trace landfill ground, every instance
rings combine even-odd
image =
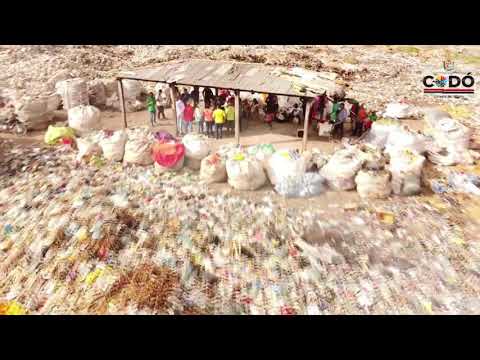
[[[139,314],[472,314],[480,311],[480,251],[478,238],[480,203],[470,195],[436,195],[426,187],[421,196],[405,197],[391,196],[388,200],[362,201],[355,192],[328,192],[312,199],[282,199],[268,186],[254,192],[233,191],[227,184],[206,185],[199,182],[198,173],[186,169],[175,175],[155,176],[151,168],[110,164],[74,165],[75,152],[41,145],[42,133],[35,133],[30,138],[31,144],[2,142],[0,209],[0,221],[3,230],[0,246],[0,297],[18,305],[19,311],[31,314]],[[146,113],[129,114],[129,125],[138,127],[146,124]],[[310,145],[328,152],[333,146],[313,135]],[[256,135],[272,143],[285,141],[285,135],[276,134]],[[425,171],[425,179],[441,176],[431,167]],[[121,127],[121,114],[116,114],[107,120]],[[298,140],[281,145],[300,146]],[[480,172],[477,165],[466,170]]]
[[[478,314],[480,309],[480,201],[478,196],[451,191],[439,195],[431,190],[431,179],[446,179],[451,171],[480,175],[480,165],[440,167],[427,162],[424,169],[422,193],[416,196],[391,196],[385,200],[362,200],[356,192],[328,191],[311,199],[286,199],[275,193],[270,185],[251,192],[235,191],[227,184],[204,185],[197,172],[185,169],[176,174],[155,175],[153,168],[100,161],[77,165],[75,161],[76,152],[62,146],[44,146],[43,130],[21,138],[0,133],[0,314],[307,314]],[[184,57],[202,57],[248,61],[334,71],[349,79],[351,95],[377,109],[390,102],[405,99],[412,105],[452,105],[452,114],[473,129],[478,148],[480,131],[478,93],[471,103],[431,99],[421,93],[421,64],[441,66],[444,48],[413,46],[394,47],[360,46],[221,47],[91,46],[0,46],[0,86],[41,93],[51,90],[58,72],[69,70],[72,76],[111,77],[121,68],[131,68]],[[271,143],[277,148],[301,148],[301,141],[295,137],[295,127],[275,124],[272,134],[261,124],[251,125],[242,135],[242,144]],[[459,66],[474,66],[477,75],[480,62],[480,48],[466,47],[460,52],[449,46]],[[342,144],[311,135],[308,146],[329,154]],[[122,129],[122,115],[117,112],[102,112],[105,128]],[[128,113],[129,127],[148,126],[146,112]],[[422,130],[423,119],[402,121],[412,128]],[[158,128],[174,132],[174,122],[170,120]],[[468,107],[469,117],[453,113],[464,105]],[[234,140],[231,135],[221,141],[212,141],[214,147]],[[57,121],[66,121],[65,112],[58,111]]]

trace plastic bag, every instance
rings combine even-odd
[[[364,138],[364,142],[368,143],[379,148],[383,149],[385,146],[391,133],[396,132],[400,130],[400,123],[396,120],[383,119],[377,121],[373,123],[370,130]]]
[[[47,131],[45,134],[44,138],[44,142],[49,145],[52,145],[56,144],[64,138],[75,138],[75,134],[74,130],[68,127],[61,127],[49,126]]]
[[[384,168],[386,164],[386,160],[382,153],[378,148],[371,146],[367,144],[362,144],[359,148],[359,154],[365,161],[363,165],[364,169],[375,170],[379,170]]]
[[[226,160],[240,152],[241,152],[241,148],[239,145],[233,144],[225,144],[220,146],[216,153],[219,154],[222,158]]]
[[[242,153],[239,153],[226,161],[226,169],[228,177],[228,183],[234,188],[238,190],[256,190],[265,184],[266,178],[261,162],[254,158],[249,157]]]
[[[61,96],[63,104],[63,109],[69,110],[75,107],[82,105],[89,105],[89,98],[87,82],[83,79],[79,78],[69,79],[57,82],[55,86],[57,93]]]
[[[320,174],[316,173],[306,173],[299,176],[286,178],[283,179],[275,185],[276,192],[283,196],[288,198],[305,197],[311,197],[320,195],[324,191],[325,187],[324,184],[325,180]]]
[[[155,161],[154,164],[154,170],[157,175],[163,174],[167,172],[174,172],[178,171],[182,169],[184,165],[185,158],[183,155],[176,163],[176,164],[170,167],[162,166],[162,165]]]
[[[82,105],[69,109],[68,114],[68,124],[73,130],[74,128],[76,135],[83,136],[94,130],[97,130],[101,128],[101,114],[100,110],[93,106],[87,105]]]
[[[317,149],[315,148],[311,150],[313,151],[306,150],[302,155],[304,158],[308,160],[306,164],[306,171],[317,171],[321,169],[328,161],[328,156],[324,154],[323,154]]]
[[[414,117],[416,114],[414,109],[410,106],[406,104],[398,103],[391,103],[389,104],[388,104],[383,115],[384,117],[396,119],[401,119],[405,118]]]
[[[157,172],[163,168],[167,172],[169,168],[173,171],[179,170],[183,165],[185,153],[185,149],[184,145],[180,143],[174,142],[159,141],[155,143],[152,147],[152,153],[153,159],[158,166]]]
[[[318,135],[321,137],[328,137],[331,135],[332,131],[333,125],[329,123],[319,123],[318,126]]]
[[[99,140],[99,145],[101,146],[105,159],[115,161],[122,161],[124,154],[125,150],[125,146],[127,139],[127,133],[123,130],[113,132],[109,131],[103,131]]]
[[[131,130],[128,134],[128,139],[125,146],[125,152],[123,161],[127,163],[131,163],[141,165],[151,165],[153,161],[151,153],[151,148],[153,141],[153,137],[148,130],[144,129],[137,129]]]
[[[271,156],[275,153],[275,149],[273,145],[271,144],[259,144],[257,145],[248,147],[247,149],[247,153],[252,156],[256,158],[257,160],[261,161],[264,167],[268,164],[267,163]]]
[[[396,154],[390,161],[389,169],[392,175],[392,188],[394,193],[398,195],[403,195],[407,196],[411,195],[415,195],[421,192],[421,177],[425,159],[425,157],[414,153],[408,150]]]
[[[102,152],[102,149],[98,143],[92,138],[88,139],[84,139],[78,138],[76,141],[78,149],[77,161],[81,161],[84,160],[89,161],[95,156],[101,156]]]
[[[391,180],[391,175],[389,172],[385,171],[360,170],[356,176],[355,181],[358,194],[363,198],[378,198],[380,199],[388,197],[392,193]]]
[[[182,141],[185,146],[186,152],[186,161],[185,165],[193,170],[200,170],[201,160],[210,154],[210,148],[208,140],[206,136],[198,134],[189,134],[183,137]]]
[[[475,175],[456,172],[449,173],[448,180],[449,186],[455,191],[480,196],[480,176]]]
[[[201,161],[200,178],[208,183],[219,183],[226,182],[227,180],[226,162],[219,154],[215,153],[208,156]]]
[[[176,141],[175,137],[173,135],[166,131],[159,131],[154,134],[155,139],[156,139],[162,142],[169,141]]]
[[[390,133],[387,139],[385,146],[385,152],[391,156],[395,153],[400,152],[406,149],[416,153],[421,154],[425,153],[426,149],[425,142],[424,138],[417,134],[410,131],[405,127],[403,127]]]
[[[333,155],[325,166],[321,169],[320,174],[325,177],[329,186],[336,190],[351,190],[355,188],[355,176],[362,166],[365,161],[354,149],[343,149],[338,151]]]
[[[266,168],[269,180],[274,185],[286,178],[300,176],[306,172],[309,160],[301,156],[298,152],[290,150],[279,150],[272,155],[268,161]]]

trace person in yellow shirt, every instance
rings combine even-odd
[[[213,113],[213,118],[215,123],[216,129],[216,139],[222,138],[223,136],[223,126],[225,122],[226,116],[226,114],[224,110],[218,105]]]
[[[228,104],[225,110],[226,117],[227,129],[229,132],[233,132],[234,131],[235,117],[235,108],[232,104]]]

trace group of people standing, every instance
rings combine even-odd
[[[204,102],[202,107],[199,100],[199,88],[195,86],[190,94],[187,89],[184,89],[182,94],[176,94],[176,102],[177,128],[182,136],[194,130],[192,125],[195,125],[197,132],[208,136],[209,137],[223,138],[223,132],[225,124],[227,132],[234,132],[235,116],[234,97],[230,95],[228,91],[222,91],[218,97],[214,96],[210,88],[203,88],[203,96]],[[215,125],[215,135],[213,130]]]
[[[332,132],[332,136],[342,138],[344,133],[344,125],[349,116],[352,124],[352,136],[360,136],[371,127],[372,123],[378,119],[375,110],[367,111],[366,106],[354,99],[348,98],[341,94],[335,94],[331,97],[324,93],[314,99],[311,110],[309,120],[309,125],[317,126],[322,123],[328,123],[333,125]],[[306,104],[304,101],[303,107],[305,108]]]
[[[228,133],[234,133],[235,123],[235,97],[230,91],[222,89],[215,96],[210,88],[206,87],[202,90],[203,104],[200,103],[200,89],[196,85],[190,93],[185,87],[182,93],[174,86],[174,92],[177,128],[180,135],[185,135],[195,130],[199,133],[219,139],[223,137],[224,127]],[[344,92],[335,92],[331,97],[325,93],[314,98],[308,121],[310,126],[318,128],[321,123],[328,123],[332,125],[332,136],[342,138],[344,134],[344,125],[347,119],[351,119],[353,136],[360,136],[371,127],[372,123],[378,119],[375,111],[367,111],[366,106],[351,98],[346,98]],[[249,100],[244,98],[241,102],[239,111],[241,119],[259,121],[263,117],[263,121],[272,129],[274,120],[291,121],[299,124],[303,124],[307,98],[301,98],[302,108],[297,103],[286,113],[279,114],[279,108],[278,96],[271,94],[262,94],[263,107],[257,99]],[[150,93],[147,99],[147,106],[152,126],[161,118],[166,120],[165,107],[170,106],[170,96],[160,89],[157,95]],[[263,109],[265,117],[261,115]]]

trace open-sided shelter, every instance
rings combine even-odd
[[[120,72],[117,78],[125,128],[127,125],[122,80],[126,79],[169,84],[172,101],[172,109],[176,119],[175,101],[173,87],[178,86],[189,86],[208,87],[214,89],[225,89],[233,91],[235,95],[235,138],[238,145],[240,142],[240,121],[239,116],[240,92],[263,93],[293,97],[298,97],[307,99],[305,119],[309,118],[310,111],[313,98],[325,92],[332,91],[335,86],[335,74],[310,71],[300,68],[289,68],[259,64],[221,61],[201,60],[182,60],[163,63],[153,67]],[[302,148],[305,149],[308,135],[308,121],[304,121],[304,127],[303,144]]]

